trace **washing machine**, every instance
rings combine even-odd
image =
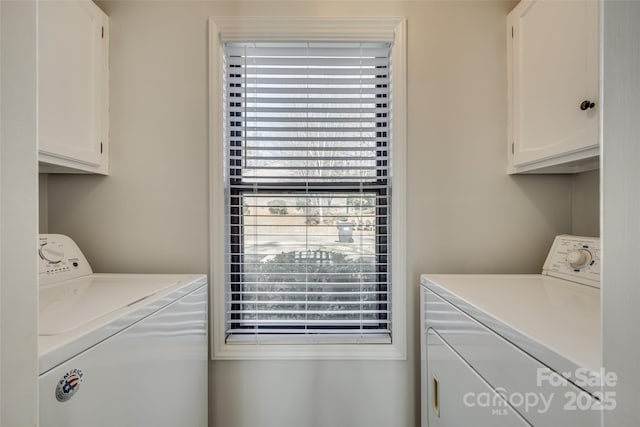
[[[171,274],[95,274],[78,247],[68,236],[53,234],[39,235],[39,426],[45,427],[203,427],[207,425],[208,385],[207,280],[205,275]]]

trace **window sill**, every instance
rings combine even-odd
[[[397,344],[387,343],[363,343],[357,344],[349,343],[307,342],[295,344],[291,343],[267,343],[263,340],[257,343],[255,339],[241,340],[236,339],[221,345],[213,352],[213,360],[406,360],[406,349],[402,348]]]
[[[350,346],[376,344],[392,344],[390,335],[387,333],[369,334],[363,335],[351,333],[347,334],[265,334],[261,335],[253,334],[237,334],[228,336],[226,340],[226,344],[258,345],[294,345],[298,346],[303,345],[315,345],[319,344],[328,345],[346,345]]]

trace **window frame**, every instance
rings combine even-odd
[[[406,360],[406,194],[406,18],[243,18],[213,17],[209,21],[209,70],[210,190],[210,216],[211,348],[212,360],[276,359]],[[261,340],[252,344],[225,343],[225,251],[230,242],[225,223],[224,153],[223,68],[224,43],[232,41],[303,41],[392,41],[393,92],[390,109],[393,113],[390,122],[391,138],[392,204],[394,211],[391,221],[391,276],[393,283],[391,287],[391,314],[392,343],[343,344],[297,343],[294,337],[290,343],[271,344]]]

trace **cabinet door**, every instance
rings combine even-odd
[[[493,389],[430,328],[427,332],[427,375],[428,393],[422,399],[428,399],[428,427],[524,427],[529,425],[503,398],[500,394]]]
[[[103,20],[107,16],[92,2],[87,0],[39,1],[39,33],[38,37],[39,49],[39,153],[93,167],[98,167],[101,163],[101,147],[103,128],[103,41],[104,35]]]
[[[521,2],[508,16],[511,35],[511,86],[512,165],[518,166],[563,155],[575,154],[598,146],[599,14],[599,2],[590,0],[533,0]],[[590,102],[585,110],[581,104],[585,101]]]

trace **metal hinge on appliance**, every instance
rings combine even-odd
[[[101,141],[100,146],[100,152],[102,155],[103,151],[103,144]]]
[[[101,27],[101,38],[104,38],[104,27],[105,26]]]
[[[512,154],[514,154],[514,142],[512,142],[511,147]]]

